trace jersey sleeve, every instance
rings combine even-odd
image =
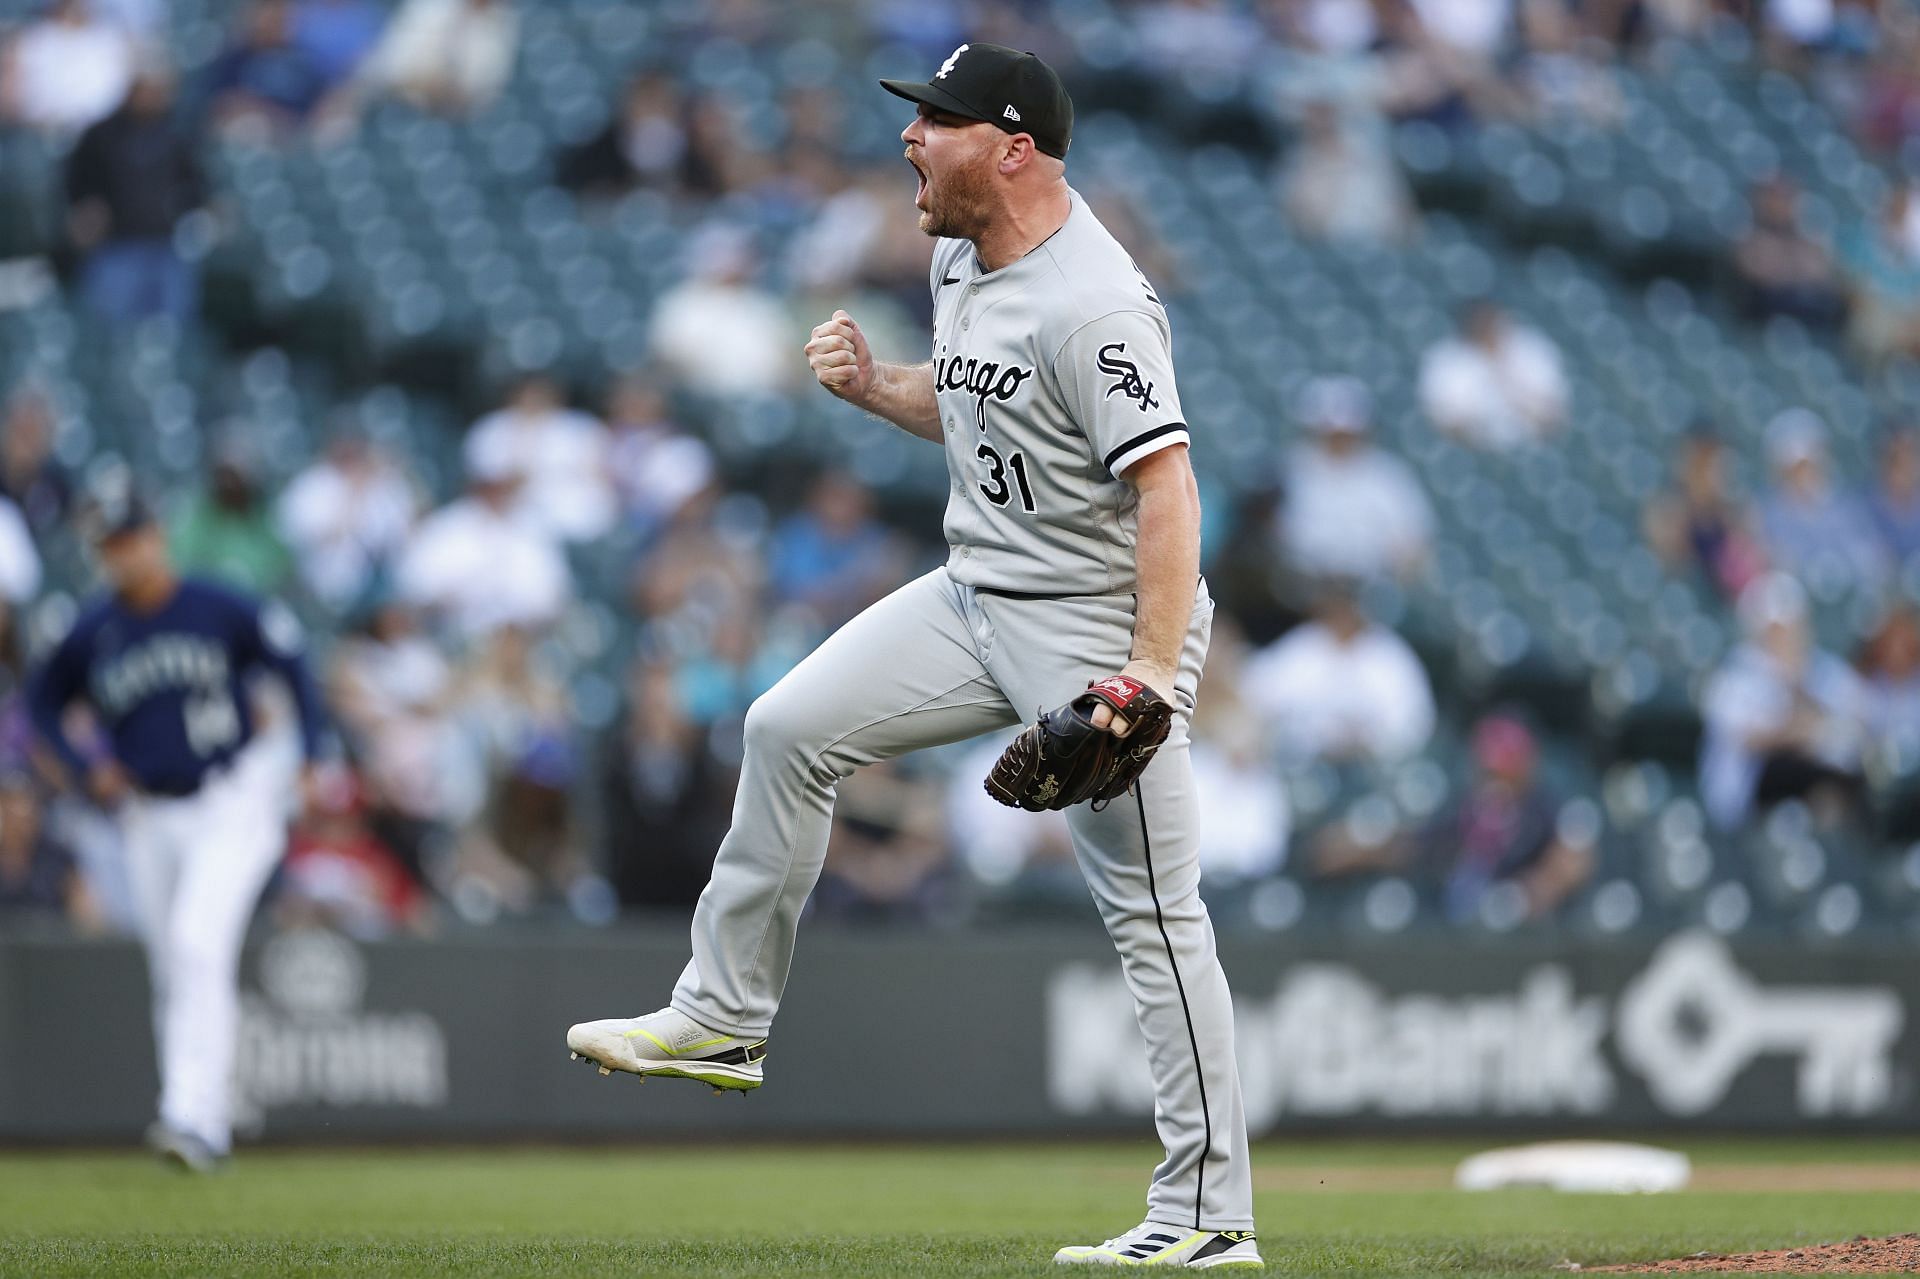
[[[42,665],[30,675],[26,690],[27,711],[37,734],[43,739],[76,781],[84,779],[88,771],[87,763],[65,732],[62,721],[68,706],[83,696],[86,688],[91,648],[91,628],[84,620],[71,629]]]
[[[270,599],[255,606],[248,600],[240,645],[242,664],[270,670],[285,681],[294,699],[305,758],[311,761],[319,757],[326,722],[320,699],[307,666],[304,628],[288,606]]]
[[[1191,442],[1174,381],[1169,327],[1162,316],[1139,310],[1116,311],[1079,327],[1068,339],[1055,357],[1054,372],[1064,403],[1089,440],[1100,464],[1117,479],[1142,459],[1162,449]]]

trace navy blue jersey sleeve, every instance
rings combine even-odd
[[[258,604],[246,600],[239,654],[241,666],[269,670],[284,680],[295,700],[304,755],[310,761],[320,757],[327,721],[306,661],[304,629],[290,609],[278,601],[271,599]]]
[[[85,616],[68,633],[48,658],[28,679],[27,706],[33,725],[76,781],[84,779],[89,766],[66,734],[62,722],[66,708],[84,695],[87,686],[93,628]]]

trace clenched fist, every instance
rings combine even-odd
[[[805,349],[812,371],[821,385],[835,395],[859,406],[866,401],[874,387],[875,367],[866,339],[850,315],[844,310],[836,310],[830,319],[814,328]]]

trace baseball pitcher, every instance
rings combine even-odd
[[[162,532],[136,498],[95,507],[89,531],[112,593],[88,608],[28,684],[28,707],[35,726],[68,771],[118,817],[150,976],[161,1083],[158,1118],[147,1140],[163,1156],[194,1171],[212,1171],[230,1151],[232,1073],[239,1016],[238,967],[241,947],[255,904],[283,852],[287,809],[284,768],[256,737],[246,682],[258,670],[282,677],[293,694],[307,760],[315,758],[323,717],[302,656],[303,636],[290,611],[175,574]],[[89,705],[106,730],[110,750],[104,757],[88,760],[62,726],[66,710],[77,701]]]
[[[947,566],[908,584],[846,625],[752,706],[733,821],[693,920],[693,954],[666,1008],[642,1017],[581,1023],[567,1034],[573,1052],[609,1070],[697,1079],[724,1090],[758,1088],[802,910],[824,861],[836,783],[861,765],[1018,723],[1039,708],[1055,708],[1019,737],[985,783],[1001,802],[1066,810],[1080,864],[1125,967],[1157,1090],[1156,1119],[1167,1156],[1153,1174],[1145,1223],[1100,1245],[1061,1248],[1060,1263],[1259,1266],[1230,997],[1199,888],[1197,810],[1186,736],[1214,609],[1198,573],[1200,512],[1171,360],[1168,317],[1148,282],[1064,177],[1073,108],[1054,71],[1032,54],[975,42],[958,47],[928,82],[882,81],[918,111],[901,136],[916,177],[920,229],[937,239],[930,275],[935,327],[931,361],[910,367],[875,362],[855,320],[842,310],[815,329],[805,351],[817,379],[829,392],[945,449],[951,477]]]

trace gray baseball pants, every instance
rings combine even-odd
[[[799,916],[825,861],[836,784],[862,765],[1020,723],[1081,693],[1090,681],[1121,670],[1129,655],[1135,613],[1132,595],[1035,599],[998,595],[960,585],[942,568],[909,583],[849,622],[754,704],[746,719],[746,751],[732,821],[692,922],[693,955],[673,994],[673,1007],[716,1031],[756,1036],[768,1033],[788,976]],[[1142,777],[1139,798],[1123,797],[1096,813],[1085,803],[1068,810],[1077,858],[1124,967],[1156,1086],[1156,1124],[1166,1152],[1148,1191],[1149,1218],[1198,1229],[1247,1230],[1253,1228],[1246,1130],[1235,1058],[1232,1003],[1199,887],[1196,799],[1189,759],[1188,723],[1210,635],[1213,605],[1203,586],[1197,596],[1174,695],[1177,713],[1170,736]]]

